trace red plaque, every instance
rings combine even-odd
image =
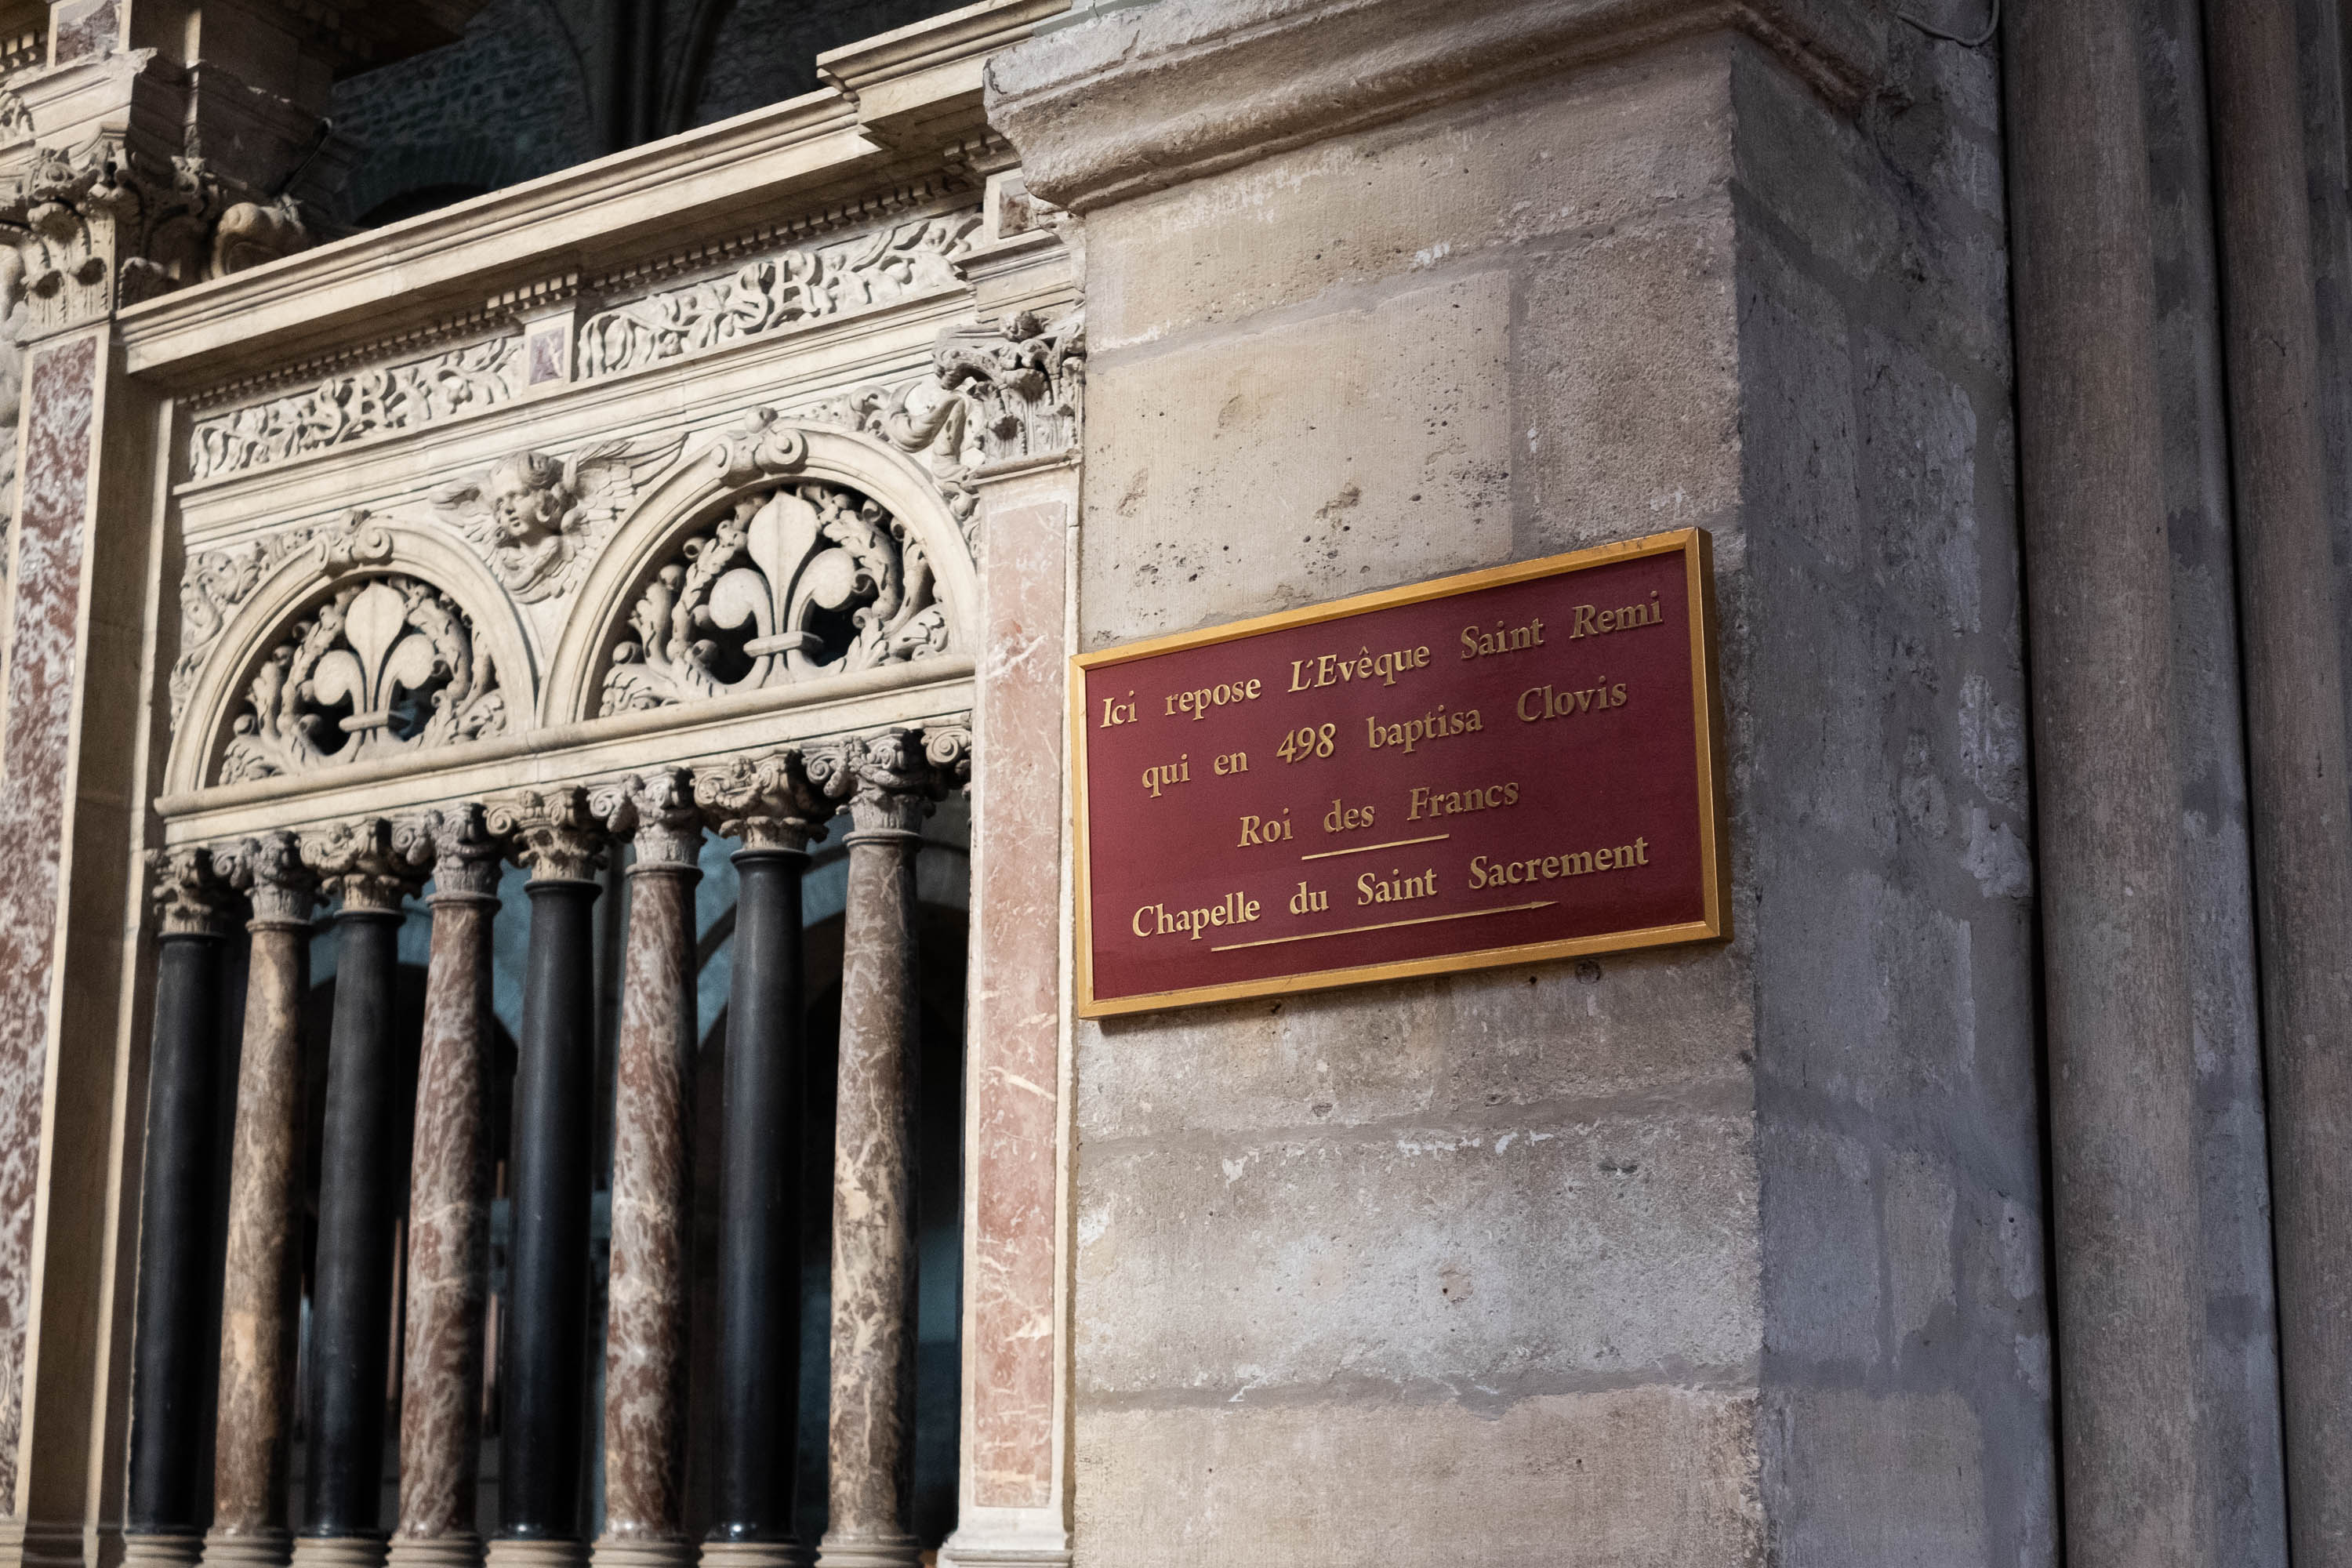
[[[1728,932],[1706,534],[1686,530],[1093,653],[1074,660],[1072,718],[1078,826],[1080,1013],[1093,1016],[1725,936]]]

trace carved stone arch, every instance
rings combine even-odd
[[[781,489],[837,489],[874,502],[927,563],[950,651],[974,652],[979,633],[979,588],[971,551],[940,490],[938,478],[913,458],[871,437],[822,424],[759,416],[688,454],[646,493],[610,540],[577,596],[542,689],[541,721],[544,726],[596,719],[604,710],[605,679],[616,643],[628,638],[631,614],[683,547],[725,521],[743,503],[770,496]]]
[[[362,515],[313,530],[303,545],[286,553],[257,582],[205,653],[174,728],[163,793],[183,794],[215,784],[238,718],[249,707],[253,679],[291,632],[348,588],[384,579],[418,584],[442,596],[463,616],[470,641],[490,658],[498,689],[505,693],[506,726],[510,731],[528,728],[538,708],[539,662],[519,612],[482,563],[460,542],[439,532]]]

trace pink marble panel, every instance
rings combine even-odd
[[[24,474],[15,570],[7,582],[14,595],[0,721],[0,861],[9,871],[0,881],[0,1507],[8,1507],[16,1493],[23,1389],[49,1000],[58,919],[60,856],[67,826],[68,749],[76,670],[76,629],[82,579],[98,342],[87,337],[37,353],[24,395]]]
[[[983,534],[982,594],[986,623],[976,717],[975,984],[967,1034],[976,1132],[971,1162],[976,1221],[968,1285],[972,1300],[971,1459],[977,1505],[1043,1509],[1052,1498],[1055,1373],[1058,1353],[1055,1308],[1059,1030],[1060,889],[1064,710],[1066,504],[1048,503],[989,510]]]

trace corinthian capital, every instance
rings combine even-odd
[[[422,887],[423,872],[395,847],[393,825],[385,819],[370,816],[305,832],[301,837],[302,858],[319,875],[322,891],[340,897],[344,912],[371,911],[398,912],[404,900]]]
[[[220,936],[231,930],[237,895],[215,868],[212,850],[203,847],[149,851],[147,858],[152,883],[152,898],[162,936]]]
[[[293,832],[279,830],[214,847],[214,868],[236,889],[251,900],[254,929],[291,925],[307,926],[320,895],[317,877],[303,861],[300,846]]]
[[[694,773],[694,796],[715,832],[723,837],[742,839],[745,849],[803,849],[810,841],[823,837],[835,807],[813,778],[801,752],[787,748],[757,757],[739,756]]]
[[[589,804],[585,790],[575,787],[562,787],[541,791],[526,791],[487,803],[487,817],[490,831],[511,841],[509,853],[539,881],[593,880],[604,868],[608,837]]]
[[[631,775],[593,787],[589,793],[589,807],[614,837],[635,842],[638,865],[693,866],[698,861],[703,832],[701,813],[697,809],[693,782],[686,769],[668,768]]]
[[[437,894],[494,897],[507,845],[488,828],[483,806],[470,803],[440,808],[398,820],[394,826],[394,847],[410,865],[431,869]]]
[[[950,779],[930,760],[921,731],[897,729],[850,738],[811,752],[806,761],[810,775],[832,799],[847,802],[856,832],[914,834],[947,789]]]

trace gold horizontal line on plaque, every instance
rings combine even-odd
[[[1439,834],[1431,836],[1301,855],[1299,858],[1302,862],[1443,841],[1450,838],[1451,834]]]
[[[1210,951],[1219,952],[1268,946],[1475,918],[1508,912],[1519,912],[1554,906],[1555,900],[1538,900],[1530,902],[1476,910],[1464,911],[1307,933],[1213,947]]]

